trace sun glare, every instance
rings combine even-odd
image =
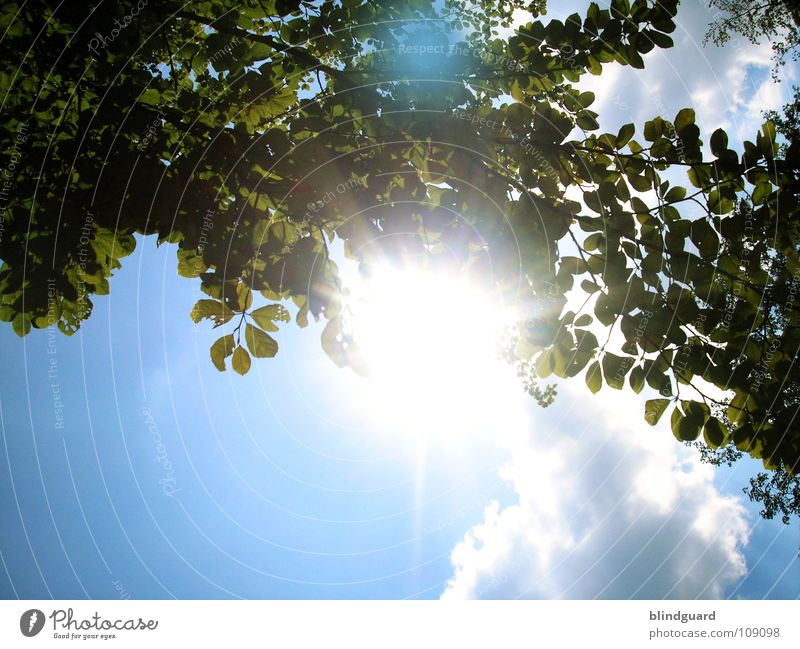
[[[370,410],[378,417],[391,419],[406,432],[421,435],[456,433],[493,417],[502,403],[511,373],[508,365],[498,357],[497,351],[512,320],[510,312],[466,280],[455,275],[386,267],[376,269],[353,293],[353,335],[370,370]]]

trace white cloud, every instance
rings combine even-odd
[[[737,499],[720,494],[713,484],[713,468],[700,463],[693,452],[676,442],[663,422],[654,430],[643,421],[641,399],[605,388],[593,399],[584,386],[564,385],[554,406],[534,416],[535,429],[507,441],[512,458],[500,472],[518,494],[518,503],[503,508],[491,502],[481,522],[473,527],[451,553],[454,575],[446,587],[443,598],[678,598],[719,597],[747,572],[741,547],[747,543],[748,526],[744,508]]]
[[[676,442],[669,431],[668,416],[655,430],[644,423],[642,398],[606,388],[593,398],[579,380],[561,386],[559,397],[550,409],[533,413],[531,429],[505,441],[511,458],[500,472],[517,493],[517,503],[505,507],[490,502],[482,518],[451,552],[454,574],[444,590],[443,598],[629,598],[669,598],[723,597],[747,572],[743,549],[748,544],[749,526],[742,500],[720,493],[713,483],[714,468],[700,463],[693,452]],[[771,81],[771,50],[768,44],[756,46],[745,41],[723,48],[701,42],[712,17],[701,3],[683,3],[678,15],[674,49],[654,51],[646,56],[646,70],[607,65],[600,77],[584,76],[580,87],[594,92],[603,130],[613,131],[625,122],[635,122],[639,131],[643,121],[659,114],[669,119],[682,107],[693,106],[704,141],[715,128],[726,128],[733,142],[754,138],[765,110],[779,107],[789,99],[798,68],[787,64],[782,85]]]

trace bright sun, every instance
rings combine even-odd
[[[427,436],[460,431],[496,414],[509,388],[510,367],[498,357],[498,348],[512,320],[510,311],[465,279],[454,274],[385,266],[376,269],[353,288],[351,301],[353,338],[358,344],[370,373],[369,388],[370,410],[379,417],[392,419],[407,432]]]

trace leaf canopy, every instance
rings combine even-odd
[[[44,10],[8,2],[0,11],[5,53],[0,79],[4,125],[0,147],[16,160],[2,204],[0,315],[20,336],[53,323],[69,335],[92,313],[92,296],[108,293],[110,276],[135,246],[134,235],[151,235],[177,249],[179,274],[199,282],[205,294],[190,314],[230,329],[210,347],[213,365],[245,374],[254,358],[272,357],[279,351],[271,333],[294,317],[302,327],[310,316],[327,320],[321,344],[342,367],[355,357],[347,331],[342,280],[328,247],[339,238],[348,257],[366,265],[380,259],[453,257],[473,270],[474,278],[518,307],[517,347],[540,377],[585,375],[586,386],[655,390],[660,398],[649,400],[644,418],[653,425],[671,408],[672,430],[681,441],[703,436],[714,447],[732,441],[768,466],[799,466],[800,432],[795,416],[798,403],[800,326],[797,196],[800,147],[795,140],[780,148],[772,121],[736,150],[722,129],[708,136],[709,158],[691,108],[602,134],[591,95],[575,84],[613,64],[643,68],[648,51],[671,46],[678,1],[619,0],[561,20],[543,20],[543,3],[447,0],[442,6],[415,0],[401,2],[268,0],[176,2],[167,0],[134,10],[123,4],[42,3]],[[578,312],[567,309],[567,293],[575,289],[591,295]],[[512,13],[528,11],[531,20],[511,31]],[[622,344],[599,343],[611,328],[622,332]],[[677,185],[664,177],[677,169],[686,181]],[[712,398],[708,385],[731,396]],[[702,396],[686,399],[689,384]]]

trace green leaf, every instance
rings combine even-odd
[[[606,383],[614,389],[620,390],[624,387],[625,377],[629,368],[632,364],[632,359],[629,357],[622,357],[612,353],[606,352],[603,356],[602,362],[603,372],[605,376]]]
[[[749,412],[748,404],[750,401],[750,396],[745,390],[737,389],[734,396],[731,400],[728,406],[727,413],[728,418],[731,423],[741,425],[746,423]]]
[[[752,201],[754,205],[763,205],[771,195],[773,190],[773,184],[767,180],[763,180],[757,184],[752,194]]]
[[[273,338],[263,331],[248,323],[245,330],[245,340],[252,355],[258,358],[273,357],[278,353],[278,344]]]
[[[590,294],[594,293],[600,290],[600,287],[595,283],[589,280],[582,280],[581,285],[582,290]]]
[[[629,142],[633,136],[635,132],[635,128],[633,124],[626,124],[621,127],[618,133],[616,140],[616,145],[618,149],[622,149]]]
[[[668,190],[664,197],[664,200],[669,203],[672,203],[683,200],[686,196],[686,189],[680,186],[675,186]]]
[[[194,323],[199,323],[203,318],[208,318],[213,320],[215,328],[229,321],[234,315],[232,311],[220,301],[209,299],[201,299],[195,304],[190,313],[190,316]]]
[[[684,145],[688,148],[699,146],[700,131],[698,126],[695,124],[688,124],[679,134],[680,139]]]
[[[201,256],[190,250],[178,250],[178,265],[177,270],[178,274],[184,277],[191,278],[198,277],[208,269]]]
[[[91,244],[94,249],[99,253],[104,254],[111,258],[118,259],[130,255],[135,248],[135,239],[130,235],[123,232],[117,232],[101,227],[97,226]]]
[[[578,117],[576,121],[578,126],[582,129],[587,131],[596,130],[599,126],[597,121],[595,117],[591,115],[589,111],[583,111]]]
[[[642,192],[646,192],[652,189],[652,182],[646,176],[635,174],[628,175],[628,179],[631,184],[636,191]]]
[[[589,314],[583,314],[575,320],[573,324],[576,326],[587,326],[592,323],[593,319]]]
[[[240,345],[233,351],[232,366],[235,371],[241,375],[247,374],[251,366],[251,361],[250,356],[246,350]]]
[[[275,321],[286,322],[290,321],[291,317],[287,309],[283,306],[279,304],[275,304],[262,307],[251,312],[250,315],[255,323],[262,329],[266,331],[278,331],[279,327],[274,324]]]
[[[525,99],[525,93],[520,85],[518,80],[515,80],[512,85],[510,91],[512,98],[519,102],[524,103]]]
[[[139,102],[143,104],[154,106],[158,106],[163,102],[161,94],[159,90],[155,88],[149,88],[143,92],[139,98]]]
[[[646,140],[650,142],[653,142],[662,136],[664,123],[663,118],[657,117],[652,120],[646,122],[644,128],[643,133]]]
[[[12,322],[12,329],[18,336],[23,337],[29,333],[32,325],[30,316],[23,313],[18,313],[14,318]]]
[[[632,46],[628,46],[624,48],[624,54],[628,64],[637,69],[644,69],[644,62],[641,56],[636,48]]]
[[[717,418],[711,416],[706,422],[704,428],[704,438],[707,444],[713,448],[717,448],[724,445],[727,438],[727,431]]]
[[[587,370],[585,380],[587,385],[592,393],[596,393],[602,388],[602,377],[599,363],[594,361]]]
[[[595,94],[589,91],[580,93],[577,99],[578,104],[584,108],[586,108],[592,104],[595,100]]]
[[[719,239],[716,233],[705,219],[699,219],[691,223],[691,238],[693,242],[697,247],[700,253],[701,257],[707,258],[716,256],[719,246]]]
[[[304,328],[308,326],[308,317],[309,309],[307,300],[306,299],[300,307],[296,315],[295,321],[299,327]]]
[[[586,237],[584,241],[583,246],[585,250],[596,250],[604,237],[602,232],[595,232]]]
[[[252,291],[245,283],[240,281],[240,282],[236,284],[237,302],[239,311],[246,311],[252,304]]]
[[[710,145],[712,153],[719,159],[727,149],[728,137],[723,129],[717,129],[712,134],[710,140]]]
[[[644,32],[651,41],[657,46],[664,49],[672,47],[674,43],[672,38],[665,34],[661,32],[650,30],[646,30]]]
[[[677,406],[673,411],[671,418],[671,428],[674,436],[680,441],[693,441],[698,437],[703,423],[702,419],[694,416],[682,414]]]
[[[567,378],[567,372],[571,358],[570,354],[560,346],[556,344],[551,348],[552,362],[552,372],[558,377],[563,378]]]
[[[685,413],[687,418],[699,420],[701,424],[704,424],[710,413],[709,407],[704,403],[696,401],[691,401],[681,400],[681,406]]]
[[[646,401],[644,418],[649,425],[655,426],[658,422],[670,403],[670,399],[663,399],[659,398]]]
[[[638,214],[649,214],[649,209],[645,202],[639,198],[634,196],[630,200],[631,206],[634,211]]]
[[[552,374],[554,363],[552,351],[550,348],[541,351],[536,360],[535,367],[537,375],[541,378],[546,378]]]
[[[223,336],[213,343],[210,349],[210,354],[212,362],[219,371],[226,371],[225,359],[232,354],[235,346],[235,342],[233,334],[229,334],[224,336]]]
[[[651,156],[655,158],[665,158],[674,150],[674,146],[671,140],[667,137],[661,136],[663,137],[658,138],[651,148],[650,151]]]
[[[680,110],[675,119],[674,124],[675,130],[679,135],[686,126],[695,123],[695,111],[690,108],[685,108]]]
[[[630,374],[629,379],[629,383],[634,392],[638,394],[640,393],[644,386],[645,381],[644,372],[643,368],[639,366],[633,368]]]

